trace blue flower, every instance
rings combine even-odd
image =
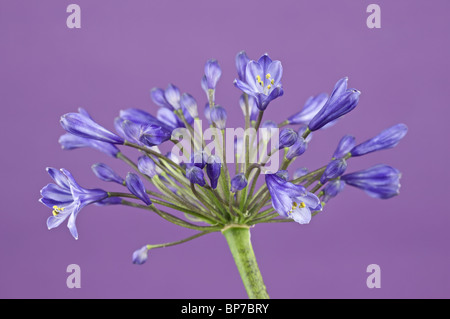
[[[329,96],[325,93],[321,93],[317,95],[309,97],[305,103],[301,111],[293,115],[288,118],[289,124],[299,124],[308,125],[314,117],[322,108],[325,104]]]
[[[52,214],[54,214],[47,219],[47,227],[50,229],[57,227],[68,218],[69,218],[67,225],[72,235],[75,239],[78,239],[78,234],[75,222],[78,214],[82,208],[90,204],[101,201],[107,198],[108,194],[104,190],[98,189],[87,189],[83,188],[75,181],[70,172],[64,169],[58,170],[51,168],[47,168],[47,171],[56,184],[51,183],[42,188],[41,193],[42,197],[39,201],[48,207],[53,209]]]
[[[215,155],[212,155],[208,157],[206,165],[206,171],[208,176],[210,180],[210,184],[212,189],[216,189],[217,187],[218,180],[220,176],[221,172],[221,168],[222,166],[220,157],[219,157]]]
[[[345,159],[341,158],[340,159],[336,159],[331,161],[327,166],[325,170],[320,179],[320,182],[323,186],[328,180],[336,178],[342,175],[345,171],[347,167],[347,163]]]
[[[142,110],[133,108],[130,108],[125,110],[121,110],[119,116],[121,119],[130,121],[136,124],[147,125],[151,124],[159,126],[164,128],[169,131],[175,128],[164,121]],[[170,110],[162,108],[161,110],[167,110],[169,113],[174,114]]]
[[[286,157],[288,160],[292,160],[292,159],[301,155],[306,151],[308,143],[306,141],[303,137],[299,136],[293,145],[289,147]]]
[[[331,181],[324,187],[323,192],[322,201],[326,203],[327,202],[332,198],[337,196],[343,189],[345,185],[345,183],[339,179],[338,179]]]
[[[315,131],[321,128],[327,124],[346,114],[352,110],[357,106],[361,92],[355,89],[347,89],[348,78],[345,77],[337,82],[332,93],[327,101],[320,111],[316,114],[309,124],[308,126],[311,131]]]
[[[339,159],[345,157],[352,149],[355,145],[355,138],[350,135],[346,135],[341,138],[341,139],[332,157],[334,159]]]
[[[154,103],[161,107],[167,108],[173,111],[180,108],[180,100],[181,94],[179,89],[173,84],[169,84],[165,91],[159,88],[155,88],[151,90],[151,97]]]
[[[370,196],[376,198],[387,199],[399,194],[401,173],[396,169],[390,166],[382,164],[379,164],[367,169],[344,175],[340,178],[347,184],[362,189]]]
[[[186,168],[186,178],[193,184],[197,184],[201,186],[202,187],[204,187],[206,183],[204,179],[204,174],[201,168],[200,168],[196,166],[191,166]]]
[[[187,93],[184,93],[181,97],[180,103],[183,109],[184,109],[189,113],[191,117],[196,118],[198,117],[197,103],[193,96]]]
[[[142,181],[137,174],[129,172],[126,177],[126,185],[129,191],[138,198],[142,200],[146,205],[151,205],[152,203],[147,193],[144,185]]]
[[[230,184],[231,182],[231,192],[233,192],[234,193],[243,189],[247,186],[247,180],[245,177],[244,173],[239,173],[232,178]]]
[[[217,105],[212,108],[210,112],[210,117],[211,121],[215,124],[218,129],[225,129],[226,127],[227,114],[226,110],[222,107]]]
[[[72,134],[86,138],[93,139],[109,143],[116,144],[123,144],[124,140],[120,137],[104,128],[98,124],[81,108],[78,113],[69,113],[62,116],[60,122],[63,128],[68,132]]]
[[[236,56],[235,61],[236,67],[238,74],[239,80],[243,81],[244,83],[246,80],[246,75],[245,77],[246,67],[247,65],[250,60],[245,51],[240,51]]]
[[[221,76],[222,72],[217,60],[213,59],[211,59],[206,62],[204,69],[206,80],[206,87],[211,90],[215,90],[217,83]]]
[[[141,265],[145,263],[148,258],[148,245],[146,245],[141,248],[133,252],[132,259],[133,264],[136,264]]]
[[[134,143],[151,147],[163,143],[171,138],[171,131],[164,128],[160,126],[152,124],[139,124],[126,120],[120,120],[120,118],[117,122],[116,129],[119,129],[124,136],[127,140]]]
[[[355,147],[350,151],[353,156],[359,156],[367,154],[375,151],[392,148],[396,146],[399,142],[406,134],[408,129],[405,124],[398,124],[384,130],[376,136],[360,144]]]
[[[234,85],[248,95],[255,97],[258,109],[264,111],[270,102],[279,96],[283,95],[283,91],[281,82],[282,72],[282,66],[280,61],[272,61],[270,57],[265,53],[258,61],[251,60],[246,64],[245,73],[245,80],[235,80]]]
[[[265,178],[268,189],[272,199],[272,205],[279,215],[286,218],[291,218],[295,221],[301,224],[306,224],[310,222],[311,218],[311,211],[316,211],[322,209],[321,203],[318,197],[312,193],[308,192],[302,185],[295,185],[287,181],[276,174],[266,174]]]
[[[292,146],[296,143],[298,139],[298,135],[293,129],[289,128],[285,128],[280,131],[279,140],[279,149],[283,149],[283,148]]]
[[[117,157],[117,155],[120,151],[116,146],[110,143],[74,135],[70,133],[66,133],[59,138],[59,142],[63,150],[71,150],[85,147],[89,147],[100,151],[112,157]]]
[[[141,173],[150,177],[157,175],[156,165],[154,161],[146,155],[143,155],[138,158],[138,169]]]
[[[107,165],[103,163],[97,163],[92,166],[92,169],[95,175],[100,179],[104,181],[110,182],[114,182],[119,184],[123,184],[125,182],[123,178],[116,173],[115,173],[113,169]]]
[[[247,96],[249,112],[249,117],[250,121],[256,121],[259,111],[259,110],[256,103],[256,99],[252,96]],[[246,106],[245,99],[244,95],[241,95],[239,102],[241,108],[244,115],[245,117],[246,113]]]

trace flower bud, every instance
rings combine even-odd
[[[151,205],[152,203],[147,193],[146,192],[145,187],[139,176],[134,173],[129,173],[127,174],[126,179],[126,185],[129,191],[134,195],[140,199],[147,205]]]
[[[157,175],[156,165],[154,161],[146,155],[145,155],[138,157],[138,169],[141,173],[146,175],[150,177]]]
[[[279,149],[283,149],[283,148],[292,146],[297,140],[298,139],[298,135],[293,129],[289,128],[285,128],[280,131],[279,140]]]
[[[239,173],[232,178],[231,183],[231,192],[235,192],[244,189],[247,185],[247,180],[245,177],[244,173]]]
[[[221,76],[222,72],[217,60],[213,59],[211,59],[206,62],[204,70],[206,79],[207,88],[210,89],[214,90],[216,87],[217,83]]]
[[[145,263],[148,258],[148,249],[147,245],[139,249],[134,252],[133,251],[132,260],[133,264],[136,264],[141,265]]]
[[[355,139],[354,137],[349,135],[345,135],[340,141],[332,157],[332,158],[337,159],[345,157],[355,145]]]
[[[124,179],[114,172],[112,168],[105,164],[101,163],[97,163],[92,166],[92,169],[95,175],[100,179],[107,182],[114,182],[119,184],[123,184],[124,183]]]
[[[186,168],[186,176],[189,181],[193,184],[197,184],[202,187],[204,187],[206,183],[204,179],[204,174],[201,168],[200,168],[196,166],[191,166]]]
[[[210,182],[211,188],[216,189],[217,187],[218,180],[220,176],[221,172],[221,166],[222,168],[220,157],[219,157],[215,155],[211,155],[207,160],[206,169],[207,174],[210,180]]]
[[[347,167],[347,164],[345,159],[337,159],[330,162],[325,169],[325,170],[320,179],[320,184],[325,184],[328,180],[336,178],[342,175],[345,171]]]
[[[215,124],[218,129],[222,129],[221,130],[226,128],[227,113],[226,111],[223,107],[219,106],[214,106],[211,110],[210,115],[211,121]]]

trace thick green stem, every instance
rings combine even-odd
[[[252,246],[250,239],[250,230],[246,227],[232,226],[222,230],[223,235],[225,236],[246,290],[249,298],[252,299],[268,299],[269,297],[260,272]]]

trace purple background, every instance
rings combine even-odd
[[[449,43],[448,1],[376,1],[382,8],[382,29],[367,29],[366,22],[368,1],[246,1],[97,1],[76,0],[82,10],[82,29],[66,28],[66,8],[72,1],[53,1],[3,1],[0,5],[0,101],[3,119],[0,128],[3,143],[1,159],[2,169],[0,231],[1,241],[0,298],[245,298],[246,294],[223,236],[216,233],[179,246],[151,251],[149,261],[143,267],[131,264],[131,252],[145,244],[178,240],[193,232],[164,221],[153,214],[126,207],[86,207],[76,220],[81,238],[75,242],[64,225],[49,232],[44,224],[51,211],[38,202],[40,189],[51,181],[44,167],[64,167],[70,170],[83,187],[116,189],[111,185],[97,180],[89,168],[95,162],[112,164],[122,174],[126,174],[127,166],[94,150],[62,151],[57,141],[63,131],[58,122],[61,115],[85,107],[98,122],[111,129],[113,120],[121,109],[135,106],[152,112],[158,110],[149,97],[151,87],[165,87],[170,81],[195,96],[201,105],[206,101],[199,84],[205,61],[212,57],[219,60],[223,73],[217,89],[217,101],[228,108],[230,126],[243,126],[237,101],[240,92],[231,84],[235,77],[234,56],[243,49],[254,59],[266,52],[283,63],[285,95],[270,105],[264,118],[280,122],[302,106],[308,96],[324,91],[329,93],[339,77],[349,76],[349,85],[363,91],[359,106],[332,128],[315,134],[307,153],[292,168],[306,166],[312,169],[325,164],[343,133],[354,134],[360,142],[401,121],[409,125],[409,133],[396,149],[349,160],[349,172],[379,163],[392,165],[403,172],[401,195],[388,201],[372,199],[359,190],[349,187],[307,226],[292,223],[259,225],[251,231],[254,248],[271,298],[450,298],[449,214],[446,202],[449,172],[443,164],[448,163]],[[81,266],[81,289],[68,289],[66,267],[73,262]],[[368,289],[366,267],[373,262],[381,267],[381,289]]]

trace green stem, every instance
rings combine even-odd
[[[252,299],[269,299],[269,297],[259,269],[250,239],[250,232],[249,228],[236,225],[225,228],[222,232],[226,239],[234,259],[249,298]]]

